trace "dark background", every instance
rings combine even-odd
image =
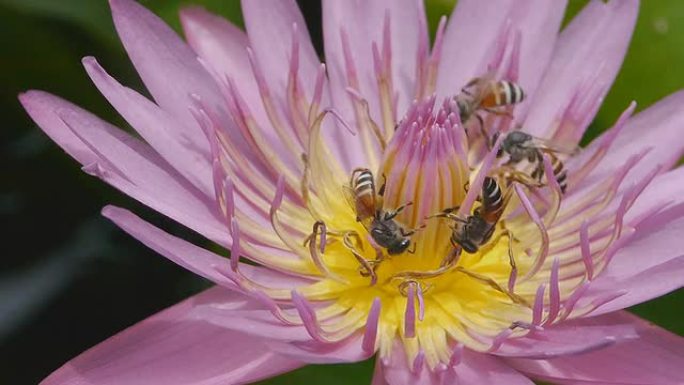
[[[142,90],[142,86],[117,39],[105,0],[0,0],[0,34],[2,41],[0,64],[2,123],[0,149],[0,216],[2,220],[0,272],[0,384],[34,384],[72,357],[120,330],[206,287],[206,282],[160,257],[118,230],[99,215],[100,208],[109,202],[124,206],[186,238],[201,243],[201,239],[86,174],[30,121],[17,102],[16,95],[21,91],[33,88],[43,89],[64,97],[123,127],[127,127],[89,82],[80,64],[80,57],[94,55],[123,83]],[[622,71],[590,131],[587,140],[609,126],[631,99],[638,100],[640,110],[684,85],[684,4],[679,0],[644,1],[632,45]],[[309,367],[264,383],[270,384],[321,383],[333,384],[370,383],[372,362],[341,366]],[[679,334],[684,334],[684,324],[681,320],[684,298],[681,291],[634,308],[635,312]],[[145,4],[179,30],[177,11],[182,4],[202,4],[241,25],[238,1],[233,0],[142,0]],[[320,49],[320,4],[316,1],[300,1],[313,36]],[[450,13],[454,0],[428,0],[428,10],[432,29],[440,15]],[[570,14],[575,13],[586,1],[570,0]]]

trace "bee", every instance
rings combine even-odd
[[[461,122],[465,126],[470,122],[472,118],[476,118],[479,122],[481,131],[484,131],[484,123],[482,117],[476,112],[483,110],[498,115],[508,115],[508,113],[502,110],[503,108],[520,103],[525,99],[525,94],[521,86],[516,83],[505,80],[495,80],[492,76],[476,77],[470,81],[464,86],[459,94],[453,98],[457,106]],[[488,139],[488,134],[483,136]]]
[[[385,188],[385,182],[377,191],[372,172],[365,168],[358,168],[353,171],[350,182],[350,187],[353,194],[353,205],[357,215],[356,220],[364,225],[377,245],[386,249],[388,254],[393,255],[400,254],[408,250],[411,244],[410,236],[414,234],[416,230],[407,231],[395,220],[396,216],[413,203],[409,202],[391,211],[382,210],[382,198]]]
[[[462,248],[467,253],[476,253],[482,245],[486,244],[491,238],[496,228],[496,226],[504,211],[511,195],[510,190],[505,194],[503,194],[501,188],[494,178],[488,176],[484,178],[481,196],[481,205],[474,210],[473,214],[463,218],[454,213],[460,206],[449,208],[442,211],[443,212],[434,216],[439,217],[443,217],[453,221],[452,233],[450,240],[453,246]]]
[[[562,161],[560,159],[557,154],[564,154],[575,155],[578,151],[577,147],[571,148],[553,143],[547,140],[535,137],[518,129],[507,133],[497,153],[497,157],[501,157],[504,153],[508,155],[509,159],[503,166],[514,165],[526,160],[536,166],[530,175],[540,183],[544,175],[544,169],[543,154],[548,154],[550,158],[554,175],[560,187],[562,193],[565,193],[567,186],[567,172]],[[492,140],[496,140],[496,134]]]
[[[513,190],[509,189],[504,193],[495,178],[488,176],[483,179],[482,191],[479,198],[481,205],[474,210],[473,214],[464,218],[454,213],[459,207],[448,208],[432,217],[443,217],[453,221],[452,232],[450,240],[454,249],[442,262],[439,272],[451,268],[457,264],[461,250],[471,254],[478,252],[481,247],[490,241],[512,195]],[[513,284],[509,283],[508,289],[503,287],[493,279],[467,269],[462,266],[455,266],[456,270],[484,283],[505,294],[515,302],[527,305],[525,300],[513,292]],[[511,231],[504,227],[502,235],[508,237],[508,255],[511,268],[511,277],[517,276],[517,267],[513,253],[513,243],[514,237]]]

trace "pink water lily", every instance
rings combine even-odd
[[[48,377],[42,384],[247,384],[309,364],[355,362],[377,355],[373,384],[532,384],[531,378],[562,384],[684,384],[684,340],[621,310],[680,288],[684,280],[684,170],[670,170],[683,153],[684,93],[676,93],[632,117],[636,105],[630,105],[610,129],[577,154],[564,158],[568,177],[565,195],[548,156],[543,159],[544,185],[513,183],[507,187],[510,202],[490,241],[475,252],[445,261],[454,250],[448,220],[427,217],[456,205],[460,215],[469,215],[487,176],[502,168],[496,152],[504,136],[488,146],[489,134],[511,130],[516,123],[535,136],[574,148],[594,117],[623,60],[637,16],[639,1],[592,1],[559,33],[565,2],[541,0],[459,1],[448,23],[443,18],[431,47],[422,1],[323,1],[325,65],[319,61],[295,1],[248,0],[242,3],[247,33],[198,7],[180,12],[187,45],[155,15],[131,0],[110,0],[115,26],[130,57],[154,101],[118,83],[90,56],[82,63],[98,89],[143,139],[136,138],[62,99],[41,91],[26,91],[19,99],[35,122],[91,174],[231,251],[229,259],[173,236],[122,208],[107,206],[102,213],[138,240],[176,263],[215,283],[214,287],[145,320],[76,357]],[[392,210],[411,202],[396,218],[406,230],[415,228],[409,251],[390,256],[370,235],[347,198],[352,169],[366,167],[386,182],[382,209]],[[486,115],[483,133],[461,121],[453,98],[470,79],[487,74],[519,83],[528,97],[508,116]]]

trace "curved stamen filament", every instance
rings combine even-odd
[[[370,286],[374,286],[377,282],[377,275],[375,272],[376,263],[375,266],[360,253],[358,251],[351,238],[353,236],[351,232],[346,232],[343,236],[343,243],[345,247],[349,250],[359,263],[361,266],[361,270],[360,272],[362,276],[371,276]],[[358,237],[358,234],[355,235]]]

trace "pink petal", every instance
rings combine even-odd
[[[212,202],[186,181],[147,145],[86,111],[60,98],[41,91],[30,91],[19,96],[22,104],[32,118],[45,132],[51,138],[67,152],[84,166],[84,170],[96,176],[144,204],[215,241],[224,244],[229,243],[226,227],[215,215]]]
[[[269,345],[274,351],[282,355],[298,361],[315,364],[349,363],[362,361],[371,357],[372,353],[365,352],[361,346],[361,339],[357,336],[353,336],[338,343],[322,343],[315,341],[300,343],[283,343],[270,341]]]
[[[282,350],[286,355],[293,352],[287,346],[278,344],[278,342],[290,343],[295,342],[308,342],[312,341],[312,337],[303,326],[286,325],[276,319],[270,311],[258,309],[226,312],[223,308],[209,304],[210,305],[200,307],[196,310],[196,314],[204,320],[217,326],[270,341],[271,348],[275,350]]]
[[[616,138],[605,157],[592,172],[585,179],[581,184],[588,186],[603,182],[617,169],[624,164],[624,160],[647,149],[651,149],[639,163],[631,169],[622,186],[628,186],[634,181],[640,180],[657,166],[662,166],[666,170],[673,166],[684,152],[684,143],[681,139],[681,128],[684,121],[684,92],[680,91],[669,96],[629,119],[625,126]],[[600,144],[603,137],[602,135],[591,143],[584,151],[589,156]],[[577,167],[577,162],[570,161],[568,165],[569,174]]]
[[[417,384],[426,385],[448,385],[452,384],[467,385],[495,384],[518,385],[533,385],[533,382],[513,369],[496,357],[467,350],[463,351],[462,360],[458,365],[434,372],[425,367],[417,373],[410,370],[411,366],[406,361],[406,356],[401,345],[396,343],[390,359],[377,358],[381,361],[386,361],[381,369],[376,366],[375,376],[384,375],[387,385],[413,385]]]
[[[461,385],[498,384],[523,385],[533,385],[533,382],[524,375],[513,369],[501,360],[489,355],[485,355],[468,350],[464,350],[461,363],[454,369]]]
[[[371,385],[390,385],[385,378],[384,369],[384,365],[382,364],[382,360],[378,358],[375,362],[375,367],[372,379]]]
[[[171,165],[209,197],[214,197],[214,192],[210,164],[203,149],[197,147],[189,140],[187,126],[182,125],[172,113],[165,111],[138,93],[121,85],[102,68],[93,57],[85,57],[83,61],[83,65],[94,84],[126,121]]]
[[[520,73],[518,82],[522,87],[527,96],[527,100],[520,106],[516,108],[516,115],[518,109],[527,110],[531,104],[532,98],[535,94],[545,72],[546,72],[558,40],[558,34],[567,4],[567,0],[561,1],[543,1],[529,2],[528,12],[520,9],[514,20],[522,19],[516,23],[515,28],[519,28],[521,32],[522,42],[520,57]]]
[[[382,52],[385,15],[389,15],[391,44],[391,77],[395,94],[391,98],[397,97],[397,120],[401,119],[413,97],[415,72],[419,39],[427,34],[420,26],[419,18],[424,17],[424,11],[420,2],[407,0],[388,0],[367,2],[327,0],[323,2],[323,33],[326,62],[330,81],[330,92],[334,106],[345,120],[351,124],[356,121],[348,88],[347,68],[342,40],[342,31],[346,34],[348,43],[359,84],[355,91],[368,102],[371,118],[382,127],[383,122],[380,112],[379,95],[373,57],[373,42]],[[334,138],[330,148],[341,147],[343,164],[350,170],[355,167],[367,167],[370,163],[368,154],[360,149],[364,148],[361,139],[362,134],[353,137],[345,133],[343,129],[339,128],[333,131]]]
[[[183,28],[189,44],[214,72],[225,82],[227,77],[232,79],[238,92],[245,101],[259,126],[265,128],[270,126],[270,122],[263,107],[263,103],[247,55],[247,50],[249,43],[247,36],[243,31],[223,18],[206,11],[200,7],[190,7],[182,10],[180,14]],[[274,133],[267,129],[265,133],[268,138],[278,140]]]
[[[560,384],[578,384],[583,383],[637,385],[672,385],[684,383],[684,339],[626,312],[619,312],[617,317],[634,324],[639,334],[638,339],[621,343],[605,349],[581,355],[544,360],[514,359],[506,360],[515,368],[535,378]]]
[[[582,83],[588,81],[605,88],[600,95],[604,97],[622,64],[636,21],[639,3],[635,0],[606,2],[592,1],[582,11],[560,34],[551,62],[537,93],[538,97],[532,100],[531,108],[524,125],[527,131],[537,136],[548,136],[554,121],[566,106]],[[576,132],[574,136],[578,142],[587,125],[575,127]],[[586,124],[590,122],[595,114],[595,110],[587,117]]]
[[[209,145],[201,129],[188,109],[193,104],[190,95],[196,94],[213,107],[221,101],[219,90],[211,77],[198,61],[195,53],[161,19],[133,0],[110,0],[115,27],[130,58],[141,78],[159,106],[179,119],[179,123],[186,128],[183,137],[178,138],[179,141],[187,141],[204,154],[209,154]]]
[[[460,0],[450,17],[445,36],[444,49],[438,77],[437,94],[443,96],[457,94],[469,79],[487,72],[486,64],[506,24],[510,22],[511,33],[520,32],[522,39],[520,58],[520,81],[528,96],[533,94],[549,61],[564,12],[566,1],[549,2],[541,0],[512,1],[508,0],[490,1]]]
[[[684,245],[681,240],[684,233],[684,204],[680,204],[670,209],[667,209],[643,222],[637,227],[636,237],[616,253],[607,268],[591,283],[587,292],[579,302],[579,306],[587,304],[594,299],[609,293],[623,293],[619,297],[598,308],[592,315],[602,314],[621,309],[652,299],[678,289],[684,286]]]
[[[627,214],[626,221],[630,223],[651,211],[658,208],[663,209],[668,206],[671,207],[677,204],[684,202],[684,183],[681,182],[684,180],[684,167],[680,167],[658,175],[654,179],[639,196],[632,207]]]
[[[378,122],[382,122],[377,107],[377,88],[372,49],[373,42],[381,49],[383,42],[383,34],[385,15],[389,13],[390,21],[392,80],[398,99],[397,111],[401,113],[407,110],[415,93],[414,85],[418,48],[421,39],[426,33],[420,23],[420,18],[424,16],[424,10],[418,1],[406,0],[360,1],[347,1],[325,0],[323,4],[323,22],[326,56],[334,99],[336,107],[347,112],[351,107],[348,94],[345,90],[346,84],[344,57],[340,34],[342,29],[346,31],[361,87],[360,92],[371,104],[374,119]]]
[[[295,369],[303,364],[270,352],[265,344],[251,337],[214,326],[195,317],[192,312],[196,306],[211,303],[240,308],[250,304],[246,297],[216,286],[157,314],[133,326],[85,352],[59,369],[43,381],[41,385],[90,385],[125,384],[129,385],[176,384],[224,384],[249,383]]]
[[[524,337],[508,339],[503,344],[494,354],[505,357],[514,357],[542,359],[567,355],[579,354],[607,347],[625,340],[635,339],[637,335],[632,324],[611,314],[592,318],[575,320],[551,326],[540,332],[533,332]]]
[[[229,268],[230,263],[228,259],[206,250],[175,236],[171,235],[143,220],[128,210],[113,206],[106,206],[102,211],[103,215],[111,220],[129,234],[160,254],[177,264],[203,277],[223,286],[234,288],[235,284],[224,275],[218,271],[222,268]],[[259,282],[273,287],[290,289],[302,284],[303,280],[299,278],[284,275],[268,269],[244,264],[240,264],[240,271],[247,276]]]
[[[222,17],[213,14],[200,7],[188,7],[180,11],[181,22],[188,43],[200,57],[208,62],[214,70],[220,73],[233,76],[241,82],[248,79],[242,77],[252,78],[246,53],[249,42],[246,33]]]
[[[299,39],[300,73],[303,79],[302,84],[305,89],[312,92],[320,62],[313,46],[304,20],[294,0],[285,0],[274,2],[266,0],[243,0],[241,4],[246,28],[250,44],[254,51],[256,58],[269,85],[284,94],[288,76],[293,33],[293,24],[297,25],[297,38]],[[281,95],[277,91],[274,95]]]

